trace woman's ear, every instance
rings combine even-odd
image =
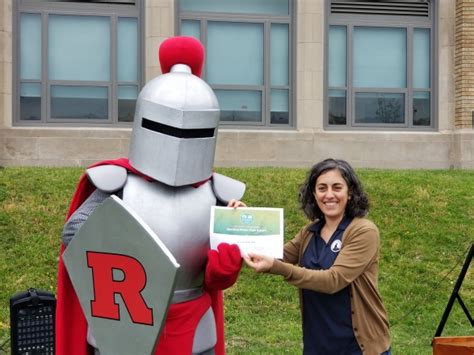
[[[352,199],[353,189],[354,188],[349,188],[348,191],[349,189],[348,194],[348,200],[351,200]]]

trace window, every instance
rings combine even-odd
[[[209,83],[215,92],[221,108],[221,125],[280,127],[289,127],[294,125],[292,110],[292,48],[292,28],[293,0],[179,0],[179,26],[181,35],[193,36],[201,41],[206,49],[206,58],[203,79]]]
[[[433,67],[434,63],[433,52],[433,18],[434,6],[430,0],[417,0],[395,1],[388,0],[372,1],[351,1],[331,0],[330,5],[329,24],[327,42],[327,79],[326,128],[372,128],[376,127],[402,129],[431,129],[435,128],[434,111]]]
[[[20,125],[69,124],[105,124],[126,125],[133,120],[135,105],[141,83],[140,46],[141,31],[139,1],[116,1],[112,4],[103,4],[106,0],[89,2],[71,1],[41,1],[21,0],[17,6],[17,19],[14,30],[17,35],[15,79],[15,123]]]

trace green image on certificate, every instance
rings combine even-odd
[[[210,243],[211,249],[216,249],[220,243],[237,244],[243,257],[250,252],[253,252],[278,258],[283,258],[283,236],[284,232],[283,223],[283,209],[277,208],[253,207],[254,208],[244,207],[234,208],[214,206],[211,208],[210,229]]]
[[[214,209],[214,217],[213,232],[217,234],[236,235],[261,236],[276,235],[281,235],[281,211],[278,209],[272,209],[264,208],[260,209],[256,208],[241,208],[237,209],[219,208]]]

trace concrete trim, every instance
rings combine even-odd
[[[357,167],[400,169],[447,169],[451,168],[474,169],[474,131],[470,129],[437,132],[341,131],[332,131],[328,132],[315,130],[284,131],[278,130],[243,130],[220,128],[215,160],[215,166],[236,166],[240,167],[259,166],[307,167],[322,159],[330,157],[345,159]],[[83,128],[38,128],[17,127],[0,129],[0,166],[84,166],[99,160],[128,156],[128,151],[131,129]]]

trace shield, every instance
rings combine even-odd
[[[174,257],[156,235],[139,216],[127,207],[124,202],[115,196],[111,196],[95,209],[73,238],[63,255],[64,262],[86,318],[101,354],[151,354],[154,349],[167,313],[174,288],[177,271],[179,266]]]

